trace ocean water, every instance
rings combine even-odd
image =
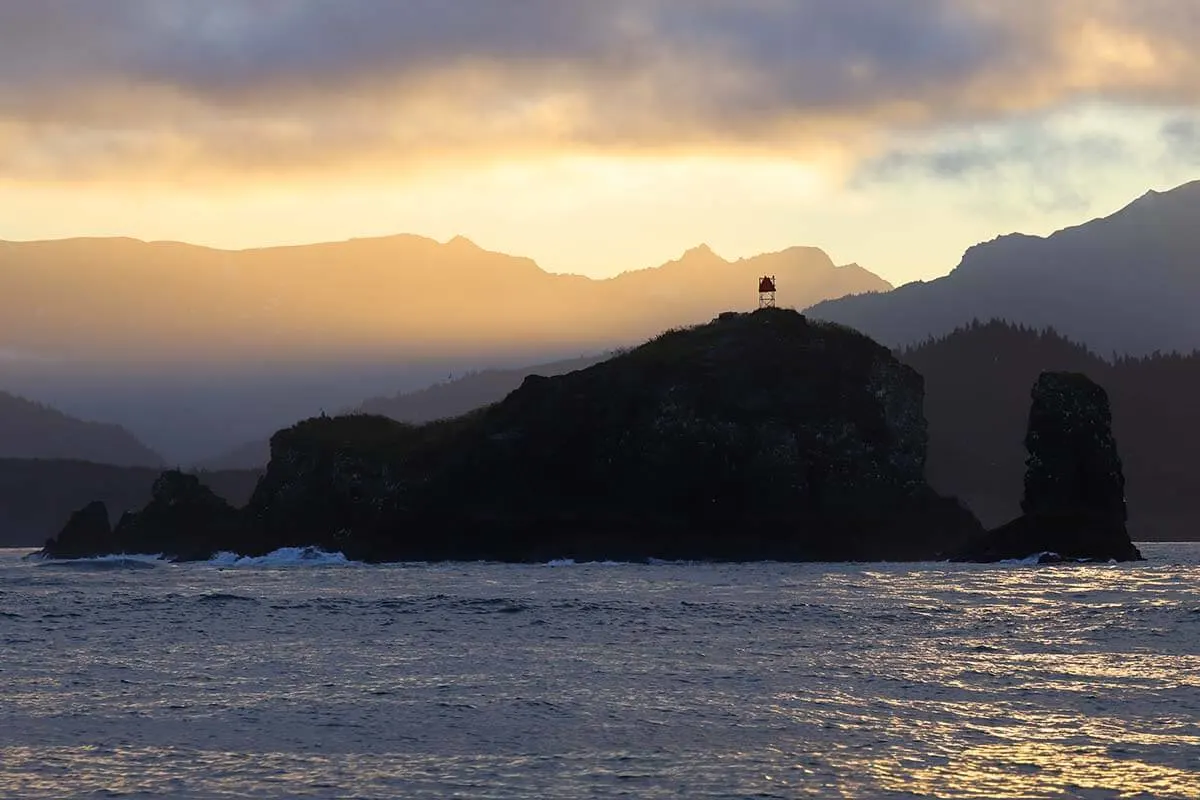
[[[1200,545],[1147,545],[1145,564],[1096,566],[559,564],[532,566],[481,564],[361,566],[299,550],[265,559],[179,566],[144,559],[112,559],[69,564],[23,560],[21,551],[0,551],[0,797],[404,798],[1200,797]]]

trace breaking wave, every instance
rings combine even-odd
[[[339,552],[328,552],[315,547],[289,547],[280,549],[266,555],[257,557],[243,556],[230,552],[217,553],[208,563],[214,566],[229,567],[265,567],[349,565],[359,563],[350,561],[345,555]]]

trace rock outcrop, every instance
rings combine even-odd
[[[163,553],[183,559],[208,558],[215,552],[235,549],[240,546],[245,532],[242,516],[236,509],[206,486],[196,476],[176,471],[167,471],[152,486],[152,500],[142,511],[124,515],[114,530],[114,537],[128,553]]]
[[[918,560],[947,557],[983,529],[959,503],[936,495],[925,482],[926,424],[922,413],[923,378],[870,339],[840,326],[811,323],[795,311],[771,310],[722,316],[708,325],[665,333],[640,347],[587,369],[552,378],[532,376],[503,401],[458,419],[413,426],[369,416],[312,419],[275,435],[269,469],[239,520],[245,530],[231,549],[190,522],[184,546],[178,515],[153,516],[149,508],[114,534],[123,544],[134,529],[143,548],[185,556],[224,548],[252,555],[285,546],[317,545],[365,560],[709,559],[714,560]],[[207,506],[195,518],[225,525],[226,513]]]
[[[150,503],[140,512],[123,514],[115,529],[108,530],[108,513],[103,503],[94,503],[75,515],[61,534],[47,543],[43,551],[44,555],[55,558],[73,558],[109,554],[161,554],[183,560],[207,558],[219,551],[236,549],[243,545],[247,531],[242,514],[200,482],[196,476],[176,471],[163,472],[153,484]]]
[[[1022,516],[973,543],[962,556],[967,560],[988,561],[1025,558],[1050,552],[1065,560],[1137,560],[1141,558],[1126,529],[1127,514],[1122,466],[1112,431],[1109,401],[1104,389],[1080,373],[1048,372],[1041,375],[1032,390],[1032,403],[1025,442],[1028,453]]]
[[[59,558],[77,558],[110,553],[116,549],[109,513],[106,504],[98,500],[89,504],[72,515],[59,535],[46,543],[44,553]]]

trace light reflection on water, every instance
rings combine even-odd
[[[36,564],[0,551],[0,796],[39,798],[102,792],[111,797],[583,797],[1200,797],[1200,546],[1149,545],[1147,564],[1114,566],[986,567],[940,565],[583,565],[570,567],[479,565],[223,569],[202,565],[153,567]]]

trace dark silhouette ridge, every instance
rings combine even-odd
[[[102,501],[113,515],[145,506],[151,498],[151,488],[162,471],[155,468],[120,467],[80,461],[0,459],[0,546],[15,547],[38,546],[66,524],[72,511],[93,500]],[[248,502],[261,471],[238,471],[202,472],[197,475],[201,481],[230,502],[240,506]]]
[[[970,248],[952,274],[933,281],[910,284],[887,293],[864,294],[820,303],[808,309],[811,316],[846,323],[892,346],[906,346],[930,337],[944,335],[971,319],[1001,318],[1039,328],[1051,326],[1099,352],[1142,356],[1158,351],[1190,352],[1200,346],[1200,316],[1195,311],[1200,290],[1200,181],[1163,193],[1151,192],[1111,216],[1057,232],[1046,238],[1013,234]]]
[[[987,525],[997,525],[1019,514],[1020,487],[1026,455],[1022,444],[1029,404],[1027,389],[1044,370],[1086,373],[1108,390],[1116,439],[1120,442],[1130,508],[1129,528],[1136,540],[1194,540],[1200,537],[1200,473],[1195,469],[1194,454],[1200,447],[1200,428],[1194,423],[1200,403],[1200,355],[1155,354],[1142,358],[1121,357],[1109,362],[1055,332],[993,321],[985,324],[975,322],[948,335],[899,352],[899,358],[925,376],[930,439],[927,475],[936,490],[962,498]]]
[[[72,459],[125,466],[163,467],[165,463],[162,457],[143,444],[127,430],[117,425],[83,421],[60,412],[46,405],[34,402],[0,391],[0,459]]]
[[[145,513],[126,517],[111,534],[117,550],[165,553],[181,559],[204,558],[224,549],[255,556],[285,546],[319,546],[365,560],[713,559],[913,560],[946,557],[983,530],[964,507],[933,492],[924,481],[926,437],[922,378],[871,340],[841,326],[811,324],[796,312],[772,308],[751,314],[724,314],[708,325],[665,333],[646,344],[596,365],[556,377],[531,376],[504,400],[464,416],[415,426],[367,415],[315,418],[278,433],[272,439],[272,460],[238,522],[228,507],[177,474],[163,476]],[[78,555],[90,549],[74,532],[64,541],[47,542],[47,555]]]
[[[1200,450],[1200,428],[1194,424],[1194,408],[1200,408],[1200,357],[1168,354],[1106,360],[1050,329],[1040,330],[995,320],[987,323],[974,322],[950,334],[897,352],[898,357],[926,377],[925,414],[929,424],[928,480],[940,493],[961,498],[987,525],[997,525],[1018,515],[1025,452],[1021,444],[1028,413],[1028,389],[1043,371],[1064,370],[1094,375],[1109,390],[1116,434],[1121,443],[1132,509],[1131,530],[1140,541],[1200,539],[1200,509],[1192,500],[1200,495],[1200,475],[1193,467],[1190,454]],[[517,369],[481,371],[440,383],[420,391],[366,401],[358,410],[414,424],[459,415],[501,400],[531,374],[558,375],[584,368],[611,356],[594,356]],[[269,459],[270,447],[265,439],[226,459],[204,464],[209,468],[263,468]]]
[[[516,369],[487,369],[475,371],[416,391],[368,399],[350,412],[388,417],[400,422],[417,424],[464,415],[479,408],[497,402],[519,387],[529,375],[556,376],[588,367],[612,357],[613,352],[602,355],[581,357]],[[270,459],[270,442],[264,439],[243,445],[221,456],[201,462],[198,467],[209,470],[232,469],[263,469]]]
[[[1142,558],[1128,536],[1124,475],[1112,429],[1109,402],[1105,390],[1086,376],[1078,373],[1044,372],[1034,385],[1025,444],[1028,454],[1021,516],[973,542],[958,556],[964,560],[993,561],[1041,555],[1043,561],[1071,560],[1134,561]]]

